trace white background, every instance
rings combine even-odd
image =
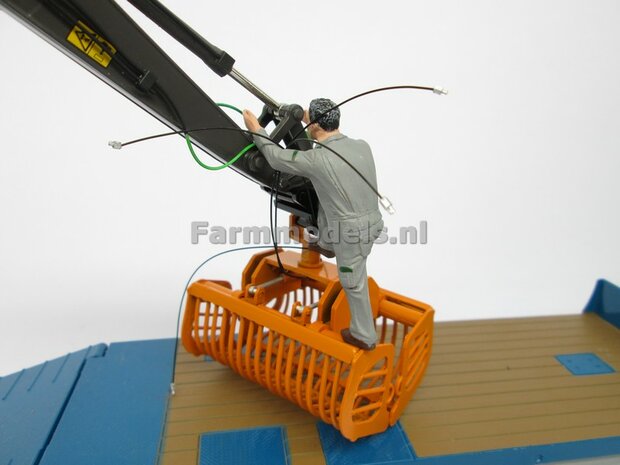
[[[366,139],[374,149],[381,190],[394,202],[398,214],[385,220],[390,229],[429,221],[428,245],[376,246],[368,267],[381,286],[433,304],[438,320],[445,320],[580,313],[598,277],[620,283],[620,223],[618,216],[620,152],[620,4],[616,1],[491,1],[305,2],[293,9],[291,2],[213,2],[169,0],[165,3],[204,37],[236,57],[238,69],[280,101],[305,105],[312,97],[325,96],[338,101],[370,88],[398,84],[442,85],[451,91],[447,97],[412,91],[376,94],[343,107],[342,129],[348,136]],[[190,222],[202,221],[229,226],[267,225],[269,199],[257,186],[232,172],[207,172],[196,166],[177,136],[116,151],[107,148],[108,139],[126,140],[166,130],[163,126],[8,16],[0,12],[0,375],[97,343],[174,336],[178,304],[187,278],[201,261],[226,247],[190,243]],[[228,78],[220,78],[124,2],[120,2],[213,99],[260,111],[261,103]],[[237,285],[249,253],[227,254],[206,266],[200,276],[228,279]]]

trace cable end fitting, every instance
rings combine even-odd
[[[434,93],[438,95],[446,95],[448,94],[448,90],[444,88],[440,87],[437,87],[433,88],[433,93]]]
[[[386,197],[380,197],[380,203],[383,208],[391,215],[395,214],[395,210],[390,200]]]
[[[123,147],[123,144],[121,142],[117,141],[110,141],[109,140],[108,145],[114,149],[119,150]]]

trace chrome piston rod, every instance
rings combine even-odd
[[[271,97],[258,87],[242,74],[234,68],[230,71],[229,76],[264,103],[276,111],[280,108],[281,104]]]

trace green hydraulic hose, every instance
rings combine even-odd
[[[189,134],[185,134],[185,138],[190,152],[195,162],[205,169],[209,170],[214,171],[220,170],[226,168],[234,163],[252,148],[256,145],[253,142],[245,147],[230,160],[222,165],[216,166],[210,166],[205,164],[199,159],[194,150]],[[236,107],[232,105],[224,103],[217,103],[218,106],[223,107],[229,108],[241,114],[242,114],[242,111]]]
[[[185,137],[188,147],[192,156],[197,163],[202,167],[208,170],[215,171],[223,169],[229,166],[234,163],[242,156],[248,151],[256,145],[252,143],[243,148],[234,158],[223,164],[218,166],[210,166],[203,163],[198,157],[195,152],[191,141],[189,135],[186,134]]]
[[[242,111],[238,108],[230,104],[224,103],[216,103],[219,107],[223,107],[231,109],[235,111],[240,114],[242,114]]]

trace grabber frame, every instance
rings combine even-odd
[[[243,272],[241,289],[233,290],[230,284],[222,281],[200,280],[190,285],[182,327],[182,342],[187,351],[195,355],[208,355],[218,362],[229,366],[240,375],[291,401],[337,429],[350,440],[381,432],[398,420],[422,379],[430,358],[432,346],[433,309],[426,304],[380,288],[373,279],[369,277],[369,293],[379,339],[377,347],[371,351],[363,351],[342,341],[339,331],[349,325],[349,312],[346,296],[339,282],[336,265],[321,261],[317,253],[305,250],[301,253],[288,251],[279,253],[286,274],[281,274],[274,251],[259,253],[251,258]]]

